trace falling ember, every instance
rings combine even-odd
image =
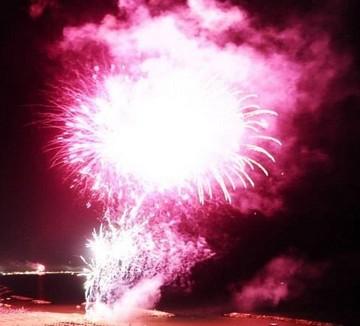
[[[215,190],[220,188],[226,201],[231,201],[231,191],[241,187],[253,187],[252,170],[256,169],[268,176],[266,165],[276,160],[266,148],[267,143],[281,144],[278,140],[266,134],[269,117],[277,115],[274,111],[262,108],[256,104],[256,95],[243,94],[220,78],[205,71],[195,71],[188,67],[182,67],[159,60],[144,74],[133,76],[123,72],[110,71],[106,74],[95,67],[91,82],[91,95],[76,89],[67,89],[65,95],[73,100],[71,105],[62,107],[63,111],[53,117],[56,124],[61,126],[61,134],[52,145],[57,151],[53,164],[63,164],[69,166],[77,182],[89,185],[91,191],[99,193],[101,198],[109,198],[122,195],[125,189],[139,187],[145,192],[171,192],[175,190],[178,194],[189,190],[196,195],[202,204],[207,197],[212,197]]]

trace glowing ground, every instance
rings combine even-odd
[[[148,317],[128,322],[117,322],[112,324],[106,323],[93,323],[85,319],[84,313],[68,313],[64,312],[64,307],[59,307],[57,312],[53,307],[48,311],[35,311],[13,310],[0,309],[0,320],[2,326],[68,326],[130,326],[147,326],[188,326],[192,325],[197,326],[213,325],[222,326],[278,326],[309,325],[316,326],[335,326],[335,324],[280,317],[250,314],[243,314],[235,313],[222,317],[181,317]]]

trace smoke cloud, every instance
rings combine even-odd
[[[57,0],[32,0],[30,5],[29,8],[29,14],[31,18],[36,19],[41,17],[46,9],[50,8],[51,9],[55,8],[57,5]]]
[[[296,297],[301,295],[305,289],[307,283],[321,277],[326,268],[326,264],[320,263],[312,264],[300,258],[283,255],[275,258],[268,262],[264,268],[259,272],[234,295],[234,302],[239,309],[245,311],[251,311],[263,307],[274,307],[278,305],[282,302]]]
[[[89,310],[88,316],[91,320],[99,322],[104,321],[114,323],[121,321],[126,321],[133,320],[139,317],[143,317],[146,312],[145,310],[153,308],[160,298],[161,293],[159,288],[164,284],[160,277],[156,277],[152,279],[143,279],[132,288],[124,293],[124,295],[112,305],[101,303],[96,304],[93,308]]]
[[[282,193],[287,186],[305,173],[309,164],[328,160],[326,153],[301,143],[301,138],[295,122],[299,115],[307,115],[316,119],[318,112],[331,99],[328,95],[331,85],[349,67],[351,60],[347,55],[336,53],[331,45],[331,36],[325,29],[329,20],[326,14],[318,15],[314,14],[297,19],[293,17],[282,27],[267,26],[259,27],[255,16],[240,7],[208,0],[191,0],[186,3],[169,6],[164,2],[150,2],[147,6],[144,2],[132,1],[119,2],[119,13],[106,15],[100,23],[89,22],[79,26],[68,26],[64,28],[62,40],[51,50],[66,59],[67,64],[76,57],[73,69],[77,69],[78,62],[86,61],[91,54],[93,62],[102,62],[105,55],[113,65],[126,65],[127,72],[135,75],[140,71],[145,74],[162,73],[156,71],[158,62],[162,60],[175,67],[187,67],[199,71],[208,70],[215,78],[219,77],[240,92],[257,94],[259,105],[279,112],[279,119],[270,122],[269,132],[284,142],[282,148],[270,148],[277,158],[276,165],[268,164],[271,176],[267,181],[256,182],[256,189],[238,190],[232,196],[234,206],[244,213],[254,210],[260,210],[266,215],[271,215],[283,208]]]
[[[306,114],[309,118],[315,118],[329,99],[329,88],[350,65],[350,58],[334,51],[330,36],[325,27],[328,18],[319,14],[297,19],[293,17],[279,27],[258,24],[254,14],[238,6],[209,0],[190,0],[185,3],[170,3],[166,1],[152,1],[148,3],[130,0],[118,2],[117,12],[108,13],[99,23],[90,21],[80,25],[66,26],[63,30],[62,39],[52,47],[51,54],[62,60],[69,75],[81,75],[84,69],[94,80],[99,70],[123,69],[128,76],[162,76],[173,68],[199,72],[206,71],[209,75],[220,79],[231,89],[242,94],[257,94],[259,107],[274,109],[280,118],[262,122],[267,124],[270,135],[282,140],[282,148],[270,145],[268,150],[277,157],[277,164],[269,163],[270,177],[265,179],[254,171],[255,185],[254,189],[236,190],[231,194],[233,206],[245,213],[255,209],[266,215],[273,215],[284,207],[282,195],[287,186],[305,173],[306,167],[314,161],[322,162],[328,159],[325,153],[303,144],[296,123],[296,117]],[[320,276],[321,267],[314,267],[303,260],[281,255],[273,260],[252,280],[236,294],[235,301],[241,309],[250,310],[262,305],[276,305],[302,289],[301,277],[315,278]],[[158,300],[160,287],[165,281],[154,276],[163,274],[158,270],[150,270],[151,277],[144,277],[119,298],[111,298],[112,306],[98,305],[94,311],[98,316],[131,315],[134,307],[149,308]],[[189,216],[189,220],[198,218],[192,207],[177,214],[167,204],[170,213],[164,214],[162,225],[154,223],[150,227],[145,226],[141,233],[150,232],[154,235],[161,234],[162,227],[180,223],[184,216]],[[177,272],[181,266],[192,266],[194,256],[200,261],[206,258],[196,246],[187,252],[186,245],[181,246],[180,258],[168,263]],[[32,17],[39,17],[48,5],[54,2],[38,1],[33,3]],[[164,246],[166,253],[162,256],[171,261],[171,248]],[[155,265],[166,269],[168,262],[164,260]],[[101,287],[97,287],[96,298],[103,298]],[[124,299],[131,312],[122,311]],[[117,287],[116,278],[110,277],[110,285]],[[94,282],[104,284],[101,274]],[[165,208],[158,205],[156,214]],[[110,257],[110,265],[118,262]],[[104,236],[113,235],[113,228]],[[165,280],[171,283],[177,276]],[[175,240],[181,244],[181,235]],[[198,247],[208,247],[205,240],[203,245]],[[181,204],[171,202],[175,207]],[[124,231],[122,224],[119,231]]]

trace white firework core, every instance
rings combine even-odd
[[[125,74],[111,74],[94,82],[96,91],[95,96],[84,96],[75,92],[68,94],[76,100],[65,112],[63,119],[65,124],[63,133],[55,142],[62,149],[55,158],[55,163],[67,164],[76,173],[78,182],[85,181],[90,185],[92,191],[101,193],[104,197],[122,194],[121,188],[125,188],[132,184],[140,185],[145,192],[177,190],[181,192],[190,189],[195,191],[200,202],[204,202],[206,195],[212,198],[215,187],[220,188],[227,202],[232,200],[229,189],[234,190],[238,187],[255,186],[249,171],[255,168],[267,175],[267,171],[263,164],[258,161],[259,154],[267,160],[274,161],[274,157],[264,148],[256,144],[260,141],[280,143],[277,139],[263,135],[268,125],[266,116],[276,115],[275,111],[264,109],[254,104],[255,95],[244,95],[235,91],[220,79],[202,72],[195,73],[183,67],[156,64],[153,68],[148,66],[146,76],[131,78]]]

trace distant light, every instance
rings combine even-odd
[[[44,273],[46,269],[45,266],[45,265],[38,263],[36,265],[36,272],[40,274]]]

